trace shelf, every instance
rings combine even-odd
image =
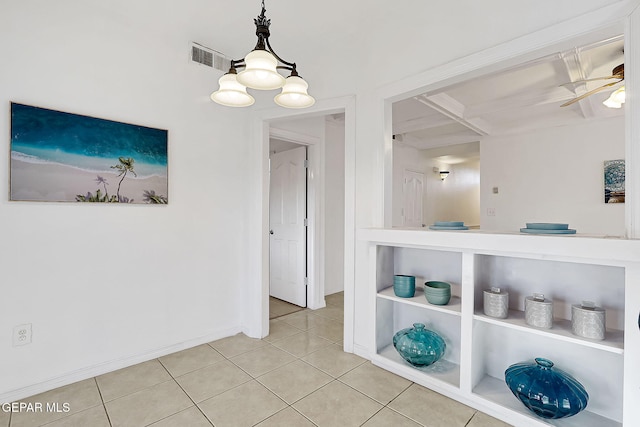
[[[423,289],[416,287],[415,297],[409,298],[405,298],[397,297],[394,292],[393,287],[392,286],[381,290],[383,291],[378,292],[378,297],[410,305],[459,316],[461,315],[461,298],[453,295],[448,305],[434,305],[429,303],[425,298]]]
[[[504,381],[490,376],[485,376],[473,390],[474,394],[500,406],[515,412],[527,418],[541,426],[547,425],[561,427],[622,427],[622,423],[616,421],[585,410],[572,417],[558,420],[545,420],[538,417],[533,414],[513,395]]]
[[[420,384],[425,385],[425,377],[429,379],[429,385],[439,384],[447,388],[454,387],[459,390],[460,378],[460,366],[445,359],[441,359],[433,364],[428,366],[419,368],[411,365],[403,359],[392,345],[389,345],[380,350],[374,361],[377,365],[410,379],[415,382]]]
[[[565,319],[554,319],[553,326],[551,329],[542,329],[533,327],[526,324],[524,317],[524,312],[516,310],[509,310],[509,317],[505,319],[501,319],[485,316],[481,310],[475,312],[474,319],[479,321],[543,336],[547,336],[564,341],[598,349],[617,354],[624,354],[624,331],[607,329],[605,339],[601,341],[578,337],[572,333],[571,322]]]

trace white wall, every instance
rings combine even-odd
[[[325,296],[344,290],[344,238],[345,234],[344,225],[345,189],[345,129],[344,122],[326,121],[325,132],[325,197],[326,201],[325,210]]]
[[[446,164],[430,159],[432,163],[428,170],[432,172],[428,175],[427,186],[427,197],[425,201],[425,210],[427,223],[432,225],[434,221],[462,221],[468,226],[480,226],[480,161],[477,159],[455,164]],[[433,173],[433,167],[437,167],[441,170],[446,170],[450,172],[444,181],[440,179],[439,174]]]
[[[244,235],[248,185],[242,165],[250,152],[243,112],[217,106],[207,98],[220,74],[188,62],[189,44],[206,22],[187,17],[198,12],[157,6],[155,1],[124,3],[116,7],[97,2],[67,1],[3,2],[0,17],[0,56],[4,58],[0,73],[0,131],[5,149],[0,151],[0,219],[0,269],[2,273],[2,295],[0,306],[0,401],[8,401],[68,382],[238,332],[241,328],[240,305],[243,284],[249,279],[243,258],[248,236]],[[10,101],[169,130],[169,206],[100,206],[70,203],[8,202],[9,151],[8,146]],[[33,324],[33,343],[20,347],[11,347],[12,327],[24,323]]]
[[[482,214],[481,225],[483,229],[508,231],[517,231],[528,222],[553,222],[568,223],[582,233],[613,235],[619,236],[625,234],[624,204],[604,204],[603,164],[605,160],[623,159],[625,155],[624,138],[624,117],[583,123],[582,125],[542,129],[536,132],[500,137],[486,137],[481,143],[481,210]],[[487,216],[487,208],[495,208],[495,216]],[[498,187],[499,194],[492,194],[492,187]]]

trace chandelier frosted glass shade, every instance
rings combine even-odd
[[[236,74],[228,73],[219,78],[219,90],[212,93],[210,97],[213,101],[224,106],[237,107],[244,107],[252,105],[255,101],[253,97],[247,93],[246,87],[238,82]]]
[[[246,68],[238,74],[238,81],[242,84],[250,88],[262,90],[269,90],[281,88],[285,83],[285,79],[282,75],[278,73],[276,68],[278,63],[277,59],[270,53],[265,50],[254,50],[245,57]]]
[[[610,108],[621,108],[622,104],[624,104],[626,96],[625,95],[625,87],[623,86],[613,92],[612,92],[608,99],[603,102],[604,105]]]
[[[280,106],[288,108],[306,108],[311,106],[315,103],[315,99],[307,93],[308,85],[303,79],[297,76],[290,76],[286,78],[286,82],[282,88],[282,92],[275,97],[274,100]]]

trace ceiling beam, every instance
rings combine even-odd
[[[461,103],[452,97],[445,93],[440,93],[430,96],[425,94],[416,97],[417,100],[432,108],[482,136],[490,134],[490,124],[483,120],[478,118],[469,119],[465,118],[465,111],[466,107]]]
[[[448,117],[439,114],[437,115],[431,115],[407,120],[393,124],[393,134],[401,134],[434,128],[446,125],[451,124],[452,120]]]
[[[587,79],[593,69],[593,65],[590,61],[585,59],[581,54],[583,48],[575,48],[561,56],[568,79],[567,82],[574,82]],[[587,97],[577,103],[584,118],[592,118],[595,116],[593,107],[592,100]],[[574,88],[575,97],[580,96],[589,91],[586,84],[586,82],[573,84]]]

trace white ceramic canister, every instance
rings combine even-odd
[[[533,296],[527,296],[525,299],[525,320],[528,325],[540,328],[550,329],[553,324],[553,304],[551,300],[545,298],[543,294],[534,293]]]
[[[571,322],[572,326],[572,333],[578,336],[598,340],[603,340],[605,337],[606,326],[605,315],[605,309],[596,306],[592,301],[583,301],[582,304],[578,304],[572,305],[572,318]]]
[[[484,314],[491,317],[500,318],[508,318],[509,297],[509,293],[500,289],[499,287],[492,287],[488,290],[484,290]]]

